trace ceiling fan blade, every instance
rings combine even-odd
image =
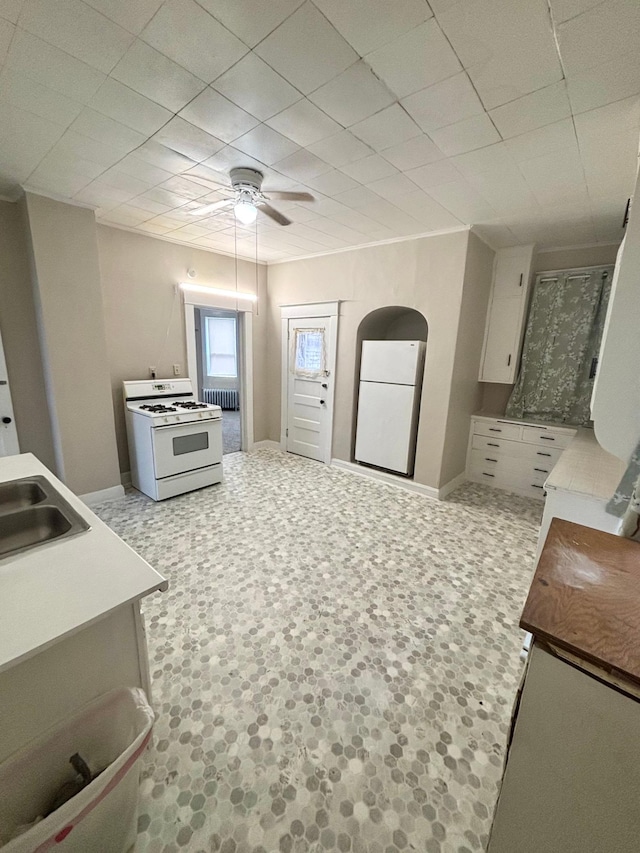
[[[202,216],[231,205],[234,203],[234,199],[226,199],[189,211],[190,214],[196,216]]]
[[[267,198],[272,199],[309,202],[314,201],[314,196],[309,193],[303,192],[283,192],[276,191],[265,193]]]
[[[259,204],[259,209],[282,226],[286,226],[291,224],[291,220],[287,218],[268,204],[263,202]]]

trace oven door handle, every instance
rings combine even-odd
[[[201,426],[203,427],[209,424],[221,421],[221,418],[212,418],[204,420],[187,422],[182,422],[174,424],[159,425],[153,426],[153,430],[164,430],[188,427]]]

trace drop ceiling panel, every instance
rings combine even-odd
[[[261,257],[275,259],[473,224],[497,243],[614,238],[636,171],[640,116],[639,4],[627,0],[473,0],[306,0],[77,0],[0,0],[0,188],[17,199],[21,185],[95,206],[99,219],[213,249],[255,251],[252,234],[235,228],[232,211],[193,217],[191,210],[230,196],[229,169],[241,165],[264,172],[263,189],[312,192],[314,203],[274,202],[293,222],[285,229],[260,215]]]
[[[255,48],[257,54],[301,91],[306,95],[323,85],[356,61],[359,56],[311,2],[306,2]]]
[[[462,65],[434,17],[374,52],[367,55],[366,59],[376,73],[398,97],[402,98],[427,87],[460,71]]]
[[[393,41],[406,32],[413,29],[426,20],[431,17],[432,13],[428,3],[423,0],[394,0],[393,4],[385,0],[376,0],[366,3],[355,0],[315,0],[315,4],[355,49],[362,56],[389,42]]]

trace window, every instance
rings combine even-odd
[[[208,376],[236,378],[238,374],[236,339],[237,340],[236,317],[227,317],[207,316],[205,328],[206,367]]]
[[[295,333],[293,354],[294,360],[293,371],[297,376],[316,377],[321,375],[325,368],[325,334],[324,329],[296,329]]]

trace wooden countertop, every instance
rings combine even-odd
[[[640,543],[560,519],[553,518],[519,624],[536,637],[550,642],[612,673],[616,673],[640,686]]]

